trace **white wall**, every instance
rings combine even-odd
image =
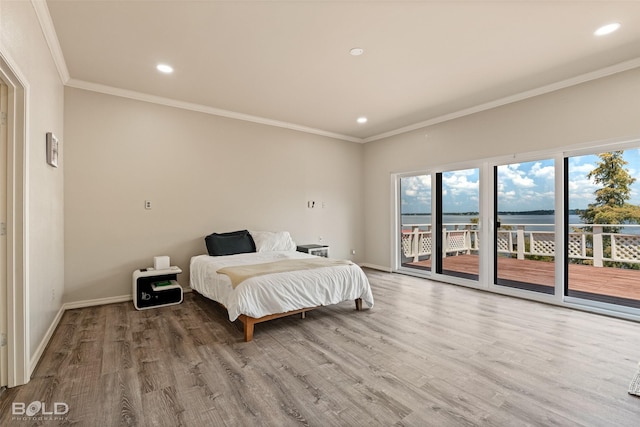
[[[391,173],[421,170],[477,159],[484,159],[512,154],[552,150],[573,145],[624,138],[640,138],[640,69],[635,69],[501,107],[431,126],[393,137],[365,144],[364,151],[364,183],[366,196],[364,200],[366,263],[387,268],[391,267],[391,210],[394,202],[391,198]]]
[[[363,253],[362,192],[362,145],[294,131],[230,119],[77,89],[65,88],[65,302],[125,295],[131,293],[131,277],[134,270],[152,265],[153,255],[169,255],[173,264],[181,267],[184,272],[179,278],[187,286],[190,256],[205,253],[204,235],[246,228],[260,230],[289,230],[297,243],[317,243],[319,235],[331,248],[331,256],[358,259],[351,256],[351,248]],[[326,208],[307,209],[307,200],[325,203]],[[144,200],[152,200],[152,210],[144,210]]]
[[[30,357],[36,351],[61,306],[64,283],[64,208],[63,185],[64,163],[63,102],[63,88],[31,2],[23,1],[1,1],[0,6],[0,50],[15,64],[26,81],[28,87],[27,108],[27,166],[28,216],[27,220],[28,268],[27,290],[28,294],[28,315],[30,326]],[[61,141],[61,154],[59,168],[53,168],[46,163],[45,138],[46,132],[53,132]]]

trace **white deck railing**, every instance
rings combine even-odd
[[[625,229],[640,230],[640,225],[604,225],[571,224],[571,231],[569,235],[569,258],[591,260],[594,267],[602,267],[604,261],[640,263],[640,234],[610,233],[603,232],[603,227],[620,227]],[[508,224],[512,229],[506,230],[502,228],[498,230],[496,245],[498,253],[515,255],[517,259],[524,259],[526,255],[543,256],[555,256],[555,231],[533,231],[526,228],[553,228],[553,224]],[[479,241],[478,231],[475,224],[443,224],[442,236],[443,240],[443,256],[477,252]],[[402,250],[405,258],[412,258],[414,262],[433,253],[434,245],[431,224],[403,224],[402,241]],[[574,231],[590,227],[593,231]],[[609,251],[611,256],[604,256]]]
[[[450,254],[471,253],[479,250],[479,245],[478,231],[473,224],[444,224],[442,232],[443,240],[443,257]],[[405,257],[411,258],[415,261],[422,257],[432,254],[434,247],[433,235],[430,224],[413,224],[410,232],[403,231],[402,236],[402,249]],[[410,225],[403,225],[404,229]],[[447,228],[452,226],[452,230]]]

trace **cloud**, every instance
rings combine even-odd
[[[574,167],[570,165],[569,170],[570,174],[573,175],[583,175],[586,177],[591,171],[595,169],[595,165],[589,164],[585,164],[583,165],[579,165]]]
[[[402,213],[420,213],[429,212],[431,209],[431,182],[430,175],[418,175],[416,176],[403,177],[400,181],[401,197]]]
[[[468,176],[472,176],[477,174],[477,170],[471,170],[472,174],[467,170],[461,171],[451,172],[443,174],[443,187],[448,187],[453,192],[477,192],[479,187],[479,181],[477,177],[475,181],[471,181],[467,179]]]
[[[553,160],[518,163],[498,166],[498,194],[499,210],[510,211],[516,211],[550,209],[554,209],[554,185],[555,169]]]
[[[511,178],[512,183],[516,186],[522,188],[531,188],[536,187],[536,185],[535,181],[531,178],[524,176],[515,176]]]
[[[477,211],[479,208],[478,204],[479,188],[479,173],[478,169],[473,169],[469,170],[464,170],[442,173],[443,201],[443,210],[446,212]]]
[[[498,191],[498,196],[499,200],[504,201],[505,199],[508,200],[512,200],[516,199],[516,192],[512,190],[507,192],[502,191]]]
[[[555,168],[553,165],[543,166],[540,162],[536,162],[531,169],[531,173],[534,177],[539,178],[550,180],[554,179],[555,175]]]
[[[415,176],[403,178],[401,180],[401,187],[405,196],[410,197],[416,197],[425,194],[431,194],[430,176],[426,175],[419,176]]]
[[[517,187],[522,188],[528,188],[535,187],[535,181],[531,178],[527,177],[525,172],[519,169],[522,164],[512,164],[504,166],[498,166],[498,180],[507,180]]]

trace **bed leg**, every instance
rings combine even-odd
[[[248,342],[252,341],[254,332],[254,323],[248,319],[247,320],[244,324],[244,334],[245,342]]]
[[[362,311],[362,300],[363,299],[359,298],[355,300],[356,310],[358,311]]]
[[[304,311],[302,312],[301,313],[301,319],[305,319],[306,317],[306,312]]]

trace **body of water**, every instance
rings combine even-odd
[[[529,225],[524,229],[530,231],[554,231],[555,215],[517,215],[498,215],[502,225],[519,224]],[[406,226],[412,224],[432,224],[431,215],[402,215],[402,224]],[[470,224],[472,219],[478,218],[478,215],[445,215],[443,217],[443,223],[448,224]],[[621,232],[627,234],[640,234],[640,226],[624,227]],[[581,224],[583,223],[579,215],[569,215],[569,224]],[[449,226],[448,229],[453,229],[453,226]]]

